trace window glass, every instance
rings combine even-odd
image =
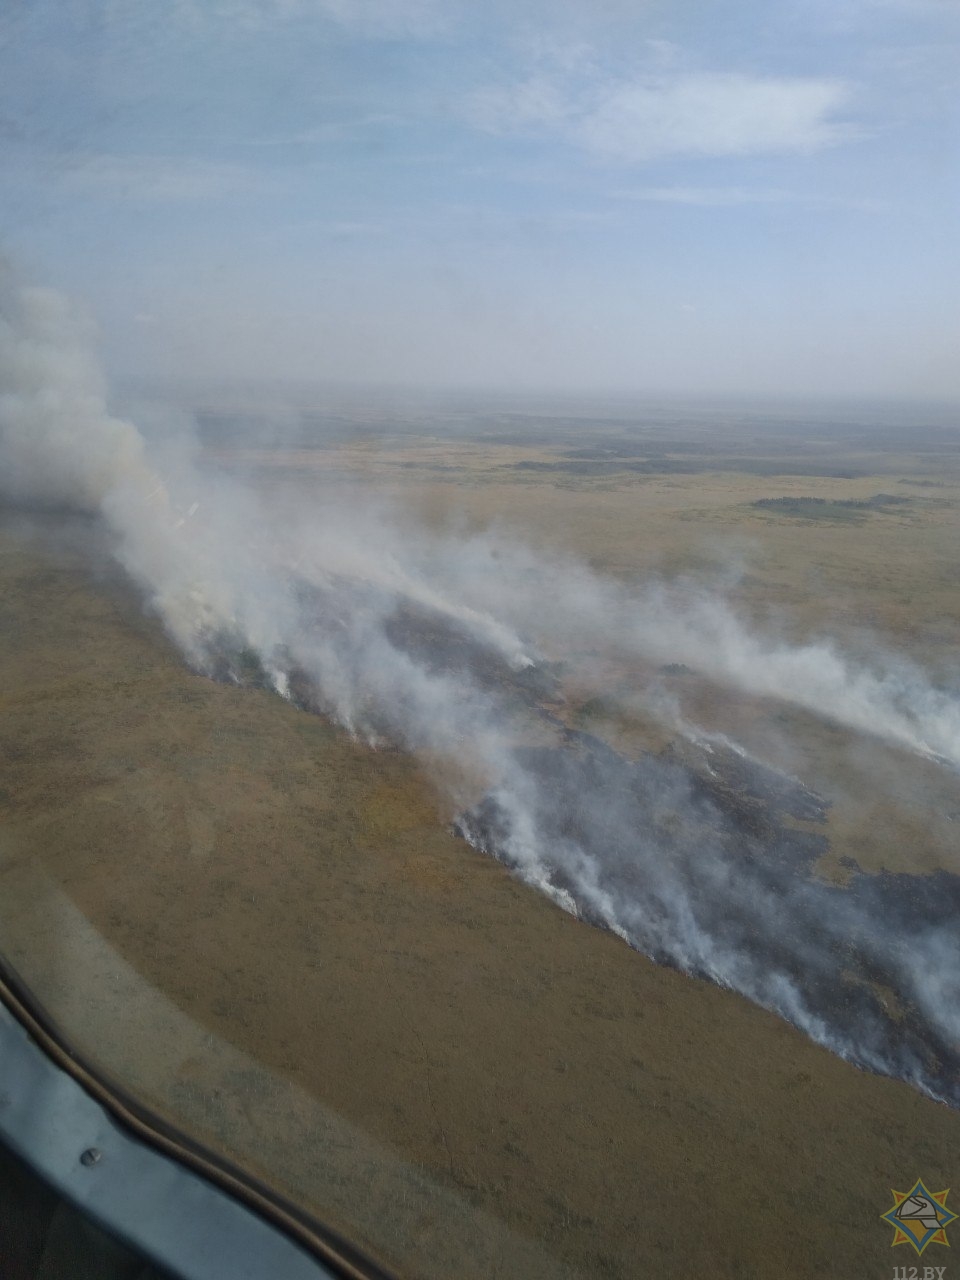
[[[958,430],[953,222],[956,17],[939,4],[696,6],[243,1],[126,6],[45,0],[0,18],[0,209],[0,951],[81,1055],[154,1110],[404,1276],[872,1274],[888,1264],[890,1186],[908,1201],[953,1185],[960,1124],[960,668],[957,663]]]

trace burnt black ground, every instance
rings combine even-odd
[[[551,736],[551,746],[511,746],[506,787],[455,820],[457,834],[532,880],[542,879],[574,903],[581,920],[619,932],[636,948],[659,962],[731,987],[787,1019],[861,1067],[898,1077],[960,1108],[960,1048],[948,1031],[952,1011],[943,1004],[958,994],[960,970],[954,923],[960,914],[960,877],[942,870],[931,876],[864,873],[854,863],[843,886],[817,875],[816,866],[829,850],[826,802],[802,783],[718,741],[679,740],[665,751],[628,758],[594,735],[571,729],[556,714],[563,700],[557,669],[545,663],[518,671],[456,619],[378,586],[336,578],[324,589],[304,584],[301,591],[313,622],[348,665],[356,616],[375,615],[388,646],[434,673],[463,676],[500,710],[505,725],[535,722]],[[255,654],[219,656],[216,674],[255,684],[265,683]],[[291,665],[290,687],[295,703],[314,712],[326,709],[307,672]],[[517,802],[531,815],[537,843],[534,875],[516,843]],[[375,727],[389,740],[393,730],[389,717]]]
[[[536,722],[551,737],[551,745],[510,747],[505,787],[456,819],[455,832],[529,879],[541,880],[573,902],[583,921],[619,932],[636,948],[657,961],[732,988],[784,1017],[859,1066],[902,1079],[960,1108],[960,1045],[950,1035],[951,1002],[960,999],[960,959],[954,922],[960,917],[960,877],[941,870],[930,876],[862,872],[854,863],[843,886],[818,875],[815,867],[830,849],[825,829],[828,804],[804,784],[723,743],[683,739],[661,752],[630,759],[594,735],[571,729],[557,716],[563,697],[557,668],[544,662],[518,671],[456,619],[376,585],[335,578],[326,589],[303,583],[301,594],[312,621],[348,667],[356,617],[375,616],[388,646],[432,672],[464,677],[500,711],[505,726]],[[265,680],[256,655],[222,652],[215,662],[216,675],[262,686]],[[327,710],[308,673],[293,665],[289,671],[292,699],[305,710]],[[534,874],[516,843],[517,803],[531,816],[537,844]],[[389,741],[395,729],[388,717],[374,726]]]
[[[622,931],[633,946],[660,962],[733,987],[786,1017],[858,1065],[903,1079],[960,1108],[960,1049],[944,1026],[953,1010],[936,1006],[944,990],[956,991],[959,972],[916,974],[926,952],[942,964],[957,954],[955,922],[960,916],[960,877],[943,871],[927,876],[853,873],[843,886],[818,877],[813,867],[827,849],[827,836],[808,827],[824,822],[824,804],[804,786],[729,750],[714,748],[694,767],[667,753],[630,760],[590,735],[570,732],[562,746],[516,751],[532,801],[541,859],[551,886],[570,895],[585,922]],[[471,843],[521,871],[508,800],[492,794],[457,820],[456,829]],[[601,890],[610,906],[599,905],[591,883]]]

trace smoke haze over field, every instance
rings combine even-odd
[[[548,663],[562,657],[589,685],[597,656],[687,664],[721,685],[788,704],[960,769],[960,695],[934,686],[918,666],[889,653],[859,659],[825,637],[798,644],[751,629],[722,599],[686,582],[659,582],[627,589],[573,561],[533,551],[497,535],[448,536],[326,494],[318,509],[286,509],[196,459],[189,448],[152,449],[134,425],[110,415],[86,320],[58,292],[23,286],[7,271],[0,284],[0,489],[9,501],[72,506],[100,514],[111,532],[116,555],[193,667],[220,677],[257,680],[375,744],[386,740],[417,753],[433,770],[463,833],[563,905],[659,958],[744,992],[856,1062],[901,1076],[960,1105],[957,1052],[960,1035],[960,946],[948,912],[955,877],[899,907],[902,886],[862,878],[855,892],[820,888],[806,876],[823,839],[795,833],[783,815],[822,820],[815,797],[731,747],[687,731],[691,760],[627,760],[604,743],[566,730],[549,709],[560,695]],[[869,987],[874,980],[896,991],[913,1011],[897,1031]],[[852,947],[862,971],[856,1004],[838,998],[844,947]],[[745,827],[734,792],[756,793],[766,806],[761,826]]]

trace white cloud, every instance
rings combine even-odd
[[[560,127],[575,119],[576,110],[569,97],[557,83],[546,75],[537,75],[515,85],[507,87],[491,87],[474,93],[468,101],[467,110],[469,120],[480,128],[493,133],[506,133],[540,126]]]
[[[609,84],[596,81],[578,87],[541,73],[515,85],[487,89],[473,96],[467,110],[474,125],[492,132],[551,132],[598,155],[629,164],[674,155],[725,157],[769,153],[811,153],[849,140],[860,133],[855,126],[836,117],[850,95],[846,84],[836,80],[799,77],[760,77],[741,74],[695,72]]]
[[[698,187],[674,186],[670,187],[648,187],[617,193],[621,198],[648,203],[675,203],[709,207],[736,206],[752,203],[779,203],[790,202],[795,198],[791,192],[775,189],[754,189],[735,187]]]
[[[242,136],[230,139],[232,145],[256,148],[321,145],[343,141],[350,141],[368,129],[394,128],[405,123],[404,117],[397,113],[371,111],[352,118],[325,121],[308,128],[267,136]]]
[[[668,83],[624,86],[612,92],[577,123],[576,137],[592,150],[623,160],[642,160],[669,154],[731,156],[767,152],[812,152],[848,139],[851,129],[830,119],[848,95],[844,87],[834,81],[793,78],[759,78],[742,75],[701,73],[681,76]]]
[[[879,212],[885,207],[882,202],[868,198],[837,196],[816,192],[803,192],[776,188],[669,186],[665,187],[641,187],[612,193],[615,198],[646,203],[672,203],[706,207],[733,207],[752,204],[778,205],[783,204],[797,204],[809,207],[854,209],[865,212]]]
[[[195,26],[212,19],[249,27],[257,27],[292,18],[326,18],[368,36],[392,37],[433,35],[448,27],[451,5],[443,0],[175,0],[177,14],[182,21]]]
[[[219,198],[242,191],[262,182],[262,178],[242,166],[189,159],[134,155],[128,156],[102,155],[86,159],[79,163],[73,157],[69,167],[62,171],[63,180],[76,192],[100,195],[137,202],[162,203],[188,202]]]

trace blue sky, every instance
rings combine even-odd
[[[27,275],[78,294],[99,322],[111,371],[197,377],[265,376],[450,385],[959,399],[960,10],[946,0],[434,0],[36,0],[4,6],[0,27],[0,246]]]

